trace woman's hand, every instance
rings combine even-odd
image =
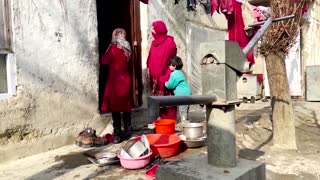
[[[148,87],[150,84],[151,79],[150,81],[150,75],[149,68],[147,68],[145,74],[145,83]]]
[[[146,68],[145,78],[149,80],[150,80],[150,75],[149,68]]]

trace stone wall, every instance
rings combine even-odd
[[[14,50],[13,57],[16,62],[17,80],[17,93],[15,97],[0,101],[0,162],[41,152],[75,142],[74,137],[85,127],[90,126],[96,128],[99,134],[110,121],[102,118],[98,111],[98,45],[97,32],[96,1],[92,0],[69,1],[63,0],[46,1],[48,0],[29,1],[11,0],[11,5],[14,41],[13,39]]]

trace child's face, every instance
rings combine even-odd
[[[176,70],[176,66],[170,65],[169,66],[170,70],[172,71]]]

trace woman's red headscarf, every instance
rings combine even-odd
[[[166,26],[163,21],[156,21],[152,23],[153,29],[153,30],[152,34],[155,39],[157,39],[157,38],[168,34],[166,33],[168,32]]]
[[[164,22],[162,21],[156,21],[152,23],[153,28],[152,35],[154,38],[153,42],[152,42],[151,46],[157,46],[162,43],[169,37],[171,37],[172,36],[168,36],[167,33],[168,33],[167,28]]]

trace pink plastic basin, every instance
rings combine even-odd
[[[118,154],[118,158],[120,159],[120,162],[121,166],[127,169],[138,169],[143,168],[149,164],[151,159],[152,151],[150,153],[144,156],[136,158],[125,158],[119,155]]]

